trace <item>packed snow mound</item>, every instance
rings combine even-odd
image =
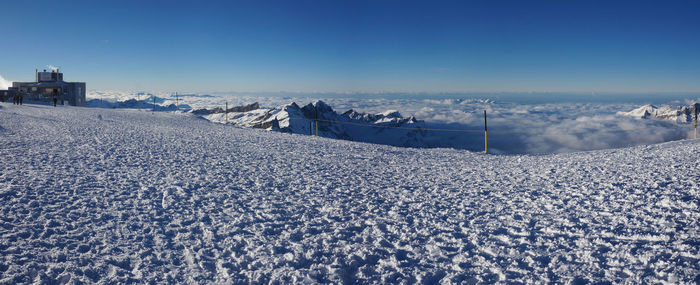
[[[233,127],[229,125],[213,124],[189,114],[130,110],[0,104],[0,278],[0,283],[361,283],[426,283],[430,284],[521,283],[570,283],[693,284],[700,275],[700,167],[694,154],[700,152],[700,140],[691,140],[613,150],[537,156],[525,155],[496,156],[446,149],[411,149]]]
[[[664,106],[658,107],[648,104],[628,112],[618,112],[618,115],[627,116],[642,119],[657,119],[670,121],[678,123],[689,123],[694,121],[696,110],[700,110],[700,103],[695,103],[688,106],[680,106],[674,109],[669,106]]]
[[[301,107],[294,102],[289,104],[270,109],[263,109],[255,108],[248,111],[244,108],[239,112],[231,112],[225,115],[219,112],[203,116],[209,120],[214,122],[234,124],[238,126],[263,129],[280,132],[321,136],[329,138],[378,143],[397,146],[424,147],[429,145],[425,140],[427,132],[421,129],[425,125],[413,117],[404,118],[398,111],[391,110],[377,114],[360,113],[352,110],[339,114],[330,106],[324,102],[319,100]]]

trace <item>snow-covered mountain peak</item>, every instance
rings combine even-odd
[[[653,112],[658,109],[655,105],[647,104],[631,111],[623,114],[626,114],[624,115],[640,118],[649,118]]]
[[[320,110],[332,110],[332,109],[328,104],[321,100],[317,100],[314,102],[310,103],[313,107],[317,108]]]
[[[358,120],[366,122],[381,123],[391,122],[398,123],[414,123],[419,121],[412,116],[405,119],[397,110],[390,110],[375,114],[366,113],[354,111],[356,110],[350,109],[341,115],[351,119]]]
[[[378,114],[384,117],[393,118],[402,118],[401,114],[396,110],[389,110],[382,112]]]
[[[700,109],[700,103],[694,103],[688,106],[678,106],[676,109],[669,106],[664,106],[658,107],[650,104],[644,105],[628,112],[618,112],[617,115],[628,116],[643,119],[658,119],[672,121],[678,123],[689,123],[693,121],[697,109]]]

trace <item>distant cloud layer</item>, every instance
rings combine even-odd
[[[4,77],[0,76],[0,90],[6,90],[10,87],[12,86],[12,82],[8,80],[7,81]]]
[[[479,151],[483,149],[483,111],[487,110],[489,133],[489,151],[493,153],[531,154],[581,151],[614,148],[658,143],[689,138],[692,134],[692,126],[659,120],[633,118],[615,114],[620,111],[629,111],[641,105],[636,103],[573,103],[525,104],[502,102],[476,98],[452,99],[435,99],[427,98],[405,99],[379,98],[333,98],[313,96],[304,96],[284,97],[280,96],[210,95],[197,94],[179,98],[181,104],[186,104],[196,109],[203,108],[223,107],[226,102],[231,106],[242,105],[258,101],[261,106],[270,108],[294,102],[305,104],[319,99],[323,100],[335,110],[341,112],[351,109],[362,112],[379,113],[388,110],[397,110],[404,116],[414,116],[435,128],[471,130],[463,133],[457,132],[436,133],[434,145]],[[88,97],[112,101],[123,101],[137,97],[136,93],[101,91],[92,91]],[[173,93],[154,94],[166,100],[162,104],[170,104],[176,101]],[[668,102],[674,108],[697,101],[690,100],[683,102]],[[141,99],[153,98],[148,95],[140,95]]]

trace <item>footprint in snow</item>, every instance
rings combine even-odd
[[[164,210],[168,208],[170,204],[174,201],[173,197],[169,195],[169,189],[164,189],[162,193],[162,198],[161,205]]]

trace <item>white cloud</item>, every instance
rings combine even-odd
[[[223,107],[226,101],[231,106],[259,102],[262,107],[273,107],[294,102],[303,105],[319,99],[323,100],[340,113],[352,109],[362,112],[379,113],[388,110],[397,110],[404,116],[414,116],[436,128],[472,130],[464,133],[449,132],[437,133],[434,139],[428,140],[436,146],[463,148],[478,151],[483,149],[483,134],[478,130],[483,130],[483,110],[487,110],[489,127],[489,151],[496,153],[545,153],[581,151],[623,147],[656,143],[689,138],[692,131],[692,126],[662,121],[638,119],[615,115],[619,111],[630,111],[642,104],[616,103],[571,103],[525,104],[502,102],[494,102],[482,99],[376,98],[340,98],[311,94],[296,94],[292,96],[264,96],[253,94],[214,94],[214,97],[184,97],[181,102],[195,108]],[[137,96],[132,92],[101,92],[89,92],[88,97],[122,101]],[[173,96],[169,93],[157,93],[156,96],[175,102]]]
[[[10,87],[12,86],[12,81],[6,80],[4,77],[0,76],[0,90],[6,90]]]

